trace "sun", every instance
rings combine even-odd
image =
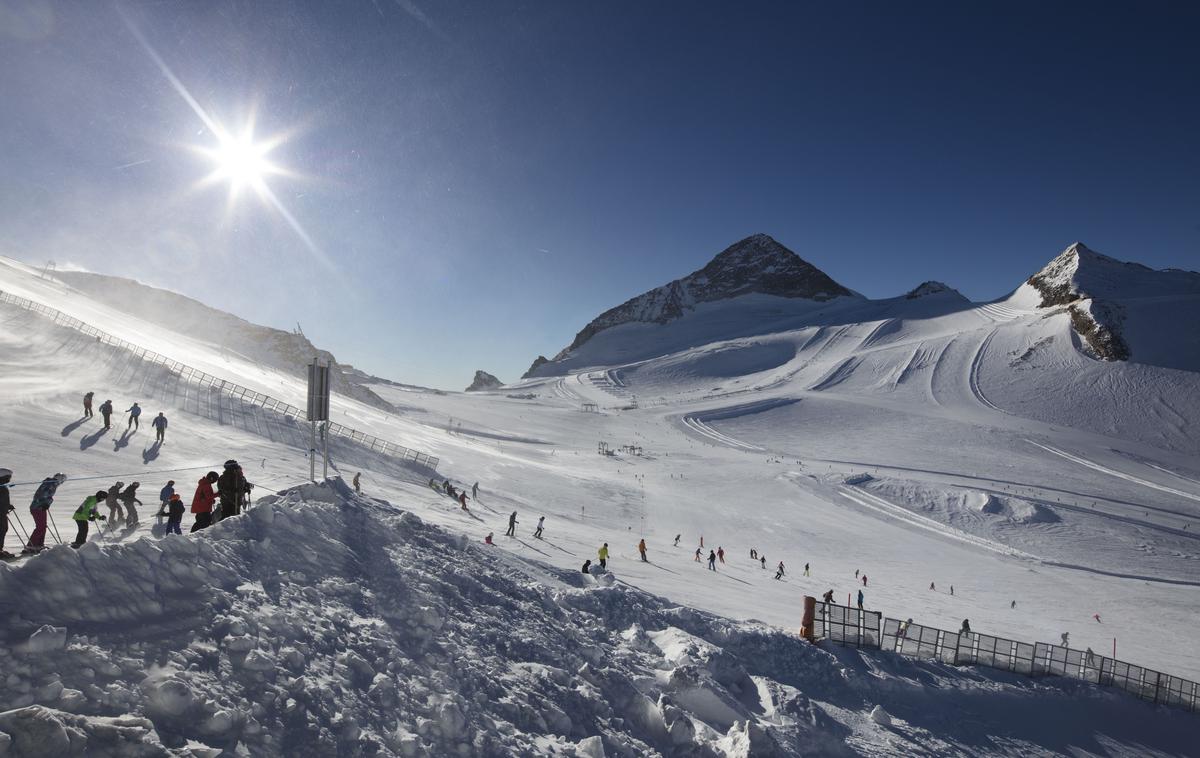
[[[202,184],[224,183],[229,186],[231,204],[245,189],[250,189],[261,199],[267,199],[270,193],[267,183],[268,176],[286,173],[269,160],[268,156],[279,140],[256,140],[252,123],[236,135],[221,129],[215,130],[216,146],[198,149],[213,163],[213,170],[202,180]]]

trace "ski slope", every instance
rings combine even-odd
[[[220,564],[271,594],[269,576],[290,576],[301,557],[319,567],[294,582],[316,585],[309,604],[340,595],[321,576],[369,591],[385,556],[423,574],[485,577],[496,597],[517,594],[528,604],[589,605],[606,629],[594,667],[617,667],[639,690],[651,680],[707,675],[656,644],[672,625],[696,636],[696,618],[793,639],[803,596],[864,590],[868,607],[951,630],[967,617],[975,630],[1033,642],[1070,632],[1073,646],[1117,652],[1125,660],[1200,681],[1200,646],[1189,632],[1200,602],[1200,474],[1194,456],[1200,411],[1199,375],[1162,366],[1098,363],[1081,352],[1065,316],[1036,312],[1018,295],[985,305],[870,304],[870,319],[808,323],[789,313],[778,330],[726,339],[469,394],[427,392],[385,385],[371,388],[405,410],[393,415],[342,397],[333,403],[337,421],[440,456],[439,476],[481,491],[468,512],[428,488],[426,475],[342,441],[332,442],[333,476],[363,472],[364,493],[447,531],[435,571],[401,544],[386,544],[372,518],[316,513],[299,532],[296,557],[264,546],[258,554],[270,571],[235,556]],[[60,469],[69,475],[52,510],[66,538],[70,512],[86,494],[115,480],[142,482],[143,524],[98,538],[86,560],[98,573],[154,549],[152,496],[170,476],[187,495],[203,472],[232,457],[242,462],[259,495],[283,490],[299,509],[329,509],[327,496],[296,489],[307,478],[308,429],[262,412],[188,395],[143,364],[32,313],[0,305],[0,347],[7,360],[0,387],[8,417],[0,438],[15,483],[33,482]],[[1074,745],[1123,754],[1178,753],[1190,714],[1165,714],[1122,697],[1064,683],[1024,682],[841,651],[805,653],[784,645],[767,658],[786,671],[795,657],[823,656],[789,676],[755,668],[737,706],[727,704],[729,684],[673,689],[652,721],[676,706],[688,714],[693,744],[734,756],[746,718],[765,729],[804,722],[803,735],[841,735],[829,753],[972,753],[982,735],[1008,729],[1013,739],[989,745],[988,753],[1059,753]],[[118,311],[11,261],[2,261],[0,287],[69,313],[99,328],[215,374],[301,404],[305,387],[298,377]],[[130,681],[139,664],[133,642],[113,642],[97,612],[120,601],[106,589],[104,602],[67,617],[71,596],[24,608],[1,627],[11,648],[43,621],[99,638],[86,644],[122,653],[121,676]],[[513,729],[495,750],[589,755],[579,728],[503,713]],[[89,389],[121,410],[137,399],[150,417],[163,409],[171,419],[166,445],[154,446],[149,428],[125,435],[123,418],[110,433],[80,418],[80,395]],[[571,710],[566,721],[593,726],[612,755],[625,738],[631,755],[673,744],[657,726],[606,730]],[[477,669],[547,685],[561,675],[535,667],[513,638],[505,654]],[[71,561],[52,552],[0,569],[7,608],[26,572],[58,587],[53,566]],[[578,567],[606,541],[612,550],[608,587],[582,585]],[[447,731],[378,738],[397,755],[409,744],[460,749]],[[707,625],[699,636],[725,653],[694,642],[689,657],[753,656]],[[312,551],[326,538],[371,555],[329,567]],[[1050,702],[1072,714],[1058,730],[1016,724]],[[483,611],[453,644],[495,645],[490,612]],[[270,616],[269,604],[221,579],[236,607]],[[880,730],[864,713],[883,701],[907,726]],[[705,551],[722,546],[726,558],[714,574],[692,560],[702,536]],[[928,711],[965,706],[983,716],[956,726]],[[372,624],[398,624],[390,614],[339,596]],[[464,724],[500,717],[487,707],[458,703]],[[752,547],[789,571],[780,582],[747,555]],[[237,700],[232,683],[194,682],[188,687]],[[258,642],[280,658],[290,633],[277,629]],[[138,633],[148,660],[163,642],[159,626]],[[642,454],[596,455],[599,442],[640,446]],[[287,732],[284,713],[269,704],[265,733]],[[924,677],[957,694],[954,698],[904,684]],[[122,624],[161,623],[162,610],[146,608]],[[168,719],[160,729],[201,741],[202,735]],[[330,735],[345,727],[330,711],[315,719]],[[11,491],[26,524],[30,485]],[[124,708],[142,713],[145,702],[129,684]],[[200,540],[239,542],[239,525]],[[410,702],[397,720],[435,717]],[[30,689],[0,705],[37,701],[30,667]],[[515,539],[501,536],[513,510],[520,521]],[[248,722],[232,717],[240,726],[210,737],[223,745]],[[548,610],[564,626],[595,623]],[[645,537],[650,561],[638,561],[635,545]],[[528,695],[528,703],[556,696],[551,687]],[[518,577],[523,589],[499,587],[500,577]],[[608,608],[593,591],[626,598]],[[431,693],[455,688],[428,675]],[[289,507],[276,504],[273,519],[288,522]],[[529,536],[544,514],[545,540]],[[485,552],[481,539],[491,531],[498,545]],[[88,715],[111,716],[89,698]],[[343,491],[334,501],[366,507]],[[576,675],[564,657],[550,665]],[[361,731],[387,730],[373,720]]]

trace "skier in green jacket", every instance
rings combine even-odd
[[[78,548],[86,542],[88,534],[90,521],[105,520],[105,516],[97,513],[99,503],[104,501],[108,493],[103,489],[97,491],[95,495],[88,496],[76,510],[73,517],[77,525],[77,536],[71,547]]]

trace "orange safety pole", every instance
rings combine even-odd
[[[801,628],[801,636],[805,639],[811,642],[815,642],[814,632],[815,610],[816,599],[811,596],[804,596],[804,607]]]

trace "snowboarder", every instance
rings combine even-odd
[[[236,460],[231,459],[225,462],[222,474],[218,477],[217,488],[220,504],[220,511],[216,520],[220,521],[233,516],[239,515],[242,496],[246,490],[247,484],[242,469]]]
[[[71,546],[78,549],[86,542],[88,534],[90,521],[106,519],[103,515],[97,513],[98,503],[106,500],[107,492],[102,489],[93,494],[88,496],[73,514],[73,519],[77,525],[77,536]]]
[[[723,547],[718,546],[717,553],[718,558],[723,565],[725,563],[724,558],[724,554]]]
[[[490,545],[494,545],[493,538],[493,532],[489,532],[486,536],[484,540],[485,544]]]
[[[105,430],[111,429],[111,416],[113,412],[113,408],[111,399],[106,399],[99,408],[102,415]]]
[[[609,550],[608,543],[606,542],[599,548],[598,552],[599,564],[601,569],[606,569],[607,560],[609,556]]]
[[[180,495],[172,493],[168,506],[169,513],[166,531],[167,535],[173,533],[181,536],[181,524],[184,512],[184,505]]]
[[[138,403],[134,402],[132,406],[126,411],[129,414],[127,424],[127,431],[132,427],[135,431],[139,429],[139,418],[141,413],[141,409]]]
[[[89,418],[93,417],[92,403],[94,394],[91,390],[83,396],[84,418]]]
[[[168,425],[168,421],[163,412],[159,412],[157,416],[152,420],[152,425],[156,432],[156,442],[162,443],[165,442],[165,431]]]
[[[785,569],[783,561],[780,561],[777,568],[777,572],[774,578],[779,581],[785,574]]]
[[[15,558],[14,554],[7,552],[4,548],[4,543],[8,529],[9,512],[15,510],[11,503],[10,491],[8,485],[11,480],[13,473],[10,469],[0,467],[0,558],[8,559]]]
[[[959,634],[962,635],[970,634],[971,630],[969,620],[964,619],[960,628]]]
[[[477,500],[479,485],[478,481],[472,485],[471,492],[471,497],[473,500]]]
[[[648,562],[647,555],[647,547],[644,538],[639,540],[638,548],[641,558],[642,562]]]
[[[130,486],[123,491],[120,496],[121,501],[126,511],[126,526],[133,529],[138,523],[138,518],[137,511],[134,506],[135,502],[139,507],[143,503],[136,497],[138,487],[140,486],[140,482],[133,482]]]
[[[1069,635],[1068,631],[1061,634],[1061,645],[1064,647],[1069,647]]]
[[[541,516],[538,520],[536,529],[533,535],[536,538],[541,539],[543,533],[545,516]]]
[[[697,547],[694,554],[694,562],[702,562],[701,555],[701,548]]]
[[[160,491],[160,509],[156,515],[160,519],[159,523],[161,523],[161,518],[167,515],[167,511],[171,498],[175,493],[174,484],[174,480],[169,480],[165,486]]]
[[[829,589],[822,597],[822,601],[827,604],[834,604],[833,590]]]
[[[356,494],[361,494],[361,485],[360,487],[361,472],[357,472],[352,480],[352,485],[354,489]]]
[[[28,554],[40,552],[45,549],[44,541],[47,528],[48,511],[53,502],[54,496],[57,489],[67,478],[65,474],[57,473],[53,476],[44,479],[36,490],[30,506],[30,510],[35,526],[29,537],[27,545],[23,552]]]
[[[760,555],[760,556],[761,567],[764,571],[766,567],[766,563],[765,556]]]
[[[195,532],[211,525],[212,521],[212,511],[216,498],[212,485],[218,481],[219,475],[214,471],[210,471],[198,481],[191,508],[195,521],[189,532]]]
[[[710,554],[708,560],[708,569],[712,571],[716,571],[716,561],[717,557],[715,551],[710,550]]]
[[[517,511],[514,511],[510,514],[506,536],[515,537],[515,528],[518,522],[517,519]]]
[[[806,563],[804,567],[804,571],[803,574],[806,578],[810,576],[810,564]]]
[[[867,586],[868,580],[867,576],[864,573],[861,578],[862,584],[863,587]]]
[[[860,588],[857,593],[857,607],[861,610],[864,606],[864,601],[865,599],[864,594]]]
[[[677,534],[674,539],[674,547],[678,547],[681,539],[681,534]]]
[[[119,481],[109,488],[106,494],[106,504],[109,510],[108,520],[114,524],[119,520],[125,520],[125,514],[120,501],[120,496],[124,483]]]
[[[590,559],[586,559],[582,566],[581,571],[584,575],[590,574],[591,561]]]

